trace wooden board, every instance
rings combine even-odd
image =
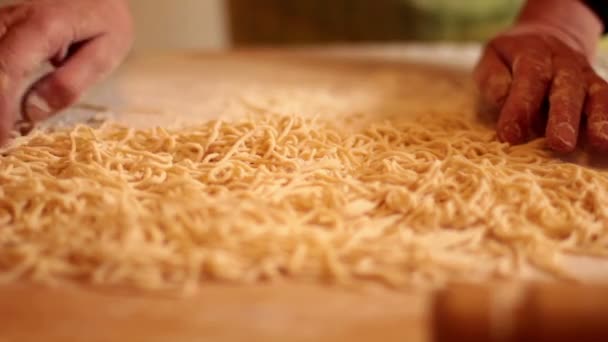
[[[198,341],[202,340],[225,341],[332,341],[336,340],[429,341],[429,292],[379,290],[365,293],[330,287],[295,284],[268,284],[253,287],[215,284],[205,285],[199,294],[186,298],[168,298],[160,295],[110,291],[86,287],[64,288],[45,288],[25,284],[0,287],[0,341]],[[269,51],[243,51],[226,54],[189,53],[133,57],[116,75],[85,99],[87,106],[75,108],[50,123],[54,125],[85,120],[95,114],[95,109],[115,111],[115,120],[135,126],[175,125],[221,117],[233,117],[264,108],[307,115],[334,115],[338,113],[374,112],[379,116],[398,113],[408,115],[471,106],[474,98],[467,68],[438,66],[405,59],[352,58],[332,50],[319,50],[308,53]],[[578,260],[571,266],[591,280],[608,281],[608,262],[600,260]]]
[[[46,341],[51,342],[96,341],[278,341],[367,341],[379,338],[383,341],[428,341],[426,325],[424,295],[386,293],[363,294],[322,287],[295,285],[284,285],[248,287],[211,285],[202,289],[196,296],[183,299],[150,295],[117,294],[88,289],[53,289],[25,286],[4,287],[0,291],[0,341]]]

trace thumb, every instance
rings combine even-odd
[[[75,103],[83,92],[105,77],[119,60],[107,54],[111,50],[103,39],[99,38],[91,41],[83,45],[59,67],[36,82],[30,89],[25,98],[23,111],[26,118],[34,122],[43,121]]]
[[[26,96],[23,105],[23,114],[26,119],[32,122],[40,122],[52,116],[56,113],[69,106],[77,100],[77,94],[73,88],[74,86],[69,79],[64,79],[61,73],[54,72],[45,76],[33,86]]]

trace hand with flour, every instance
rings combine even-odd
[[[25,118],[34,122],[43,120],[74,103],[83,92],[102,79],[121,63],[126,56],[133,40],[133,29],[127,0],[27,0],[0,9],[0,145],[5,143],[21,112]],[[51,71],[31,84],[32,76],[47,62],[53,67]]]
[[[559,152],[572,152],[576,147],[579,135],[583,129],[591,146],[597,150],[608,151],[608,84],[594,72],[591,66],[595,53],[595,49],[604,30],[602,19],[605,15],[608,3],[600,1],[568,0],[528,0],[514,26],[488,43],[475,71],[475,79],[484,101],[499,112],[497,129],[499,140],[513,144],[524,143],[536,134],[544,135],[550,148]]]

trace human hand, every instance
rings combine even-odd
[[[30,0],[0,9],[0,145],[6,142],[21,110],[25,119],[36,122],[43,120],[73,104],[90,87],[105,77],[121,63],[129,51],[133,38],[133,28],[128,6],[126,0]],[[37,70],[48,61],[53,66],[53,70],[32,84],[27,84]]]
[[[586,117],[586,129],[587,139],[593,148],[608,152],[608,84],[592,70],[590,60],[593,55],[593,47],[586,44],[579,37],[556,25],[539,24],[527,22],[497,37],[488,43],[475,71],[474,76],[484,102],[499,112],[497,131],[499,140],[513,144],[523,143],[535,135],[544,135],[549,148],[559,152],[572,152],[576,147],[582,119]]]

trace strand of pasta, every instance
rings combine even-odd
[[[193,288],[205,278],[246,282],[287,278],[354,284],[380,283],[392,286],[439,285],[449,279],[522,275],[522,263],[530,263],[558,277],[571,277],[555,258],[560,252],[608,257],[608,173],[555,160],[539,140],[514,148],[497,142],[492,130],[463,120],[429,114],[413,121],[394,117],[354,132],[346,127],[347,118],[338,121],[259,113],[241,121],[226,122],[218,120],[179,129],[135,129],[109,124],[96,128],[81,126],[49,132],[35,132],[0,151],[0,282],[24,278],[40,281],[80,280],[106,284],[127,284],[148,288]]]

